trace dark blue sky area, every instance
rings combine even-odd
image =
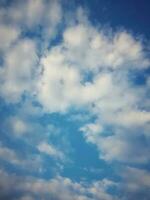
[[[150,1],[148,0],[76,0],[75,2],[80,5],[82,5],[85,7],[90,8],[90,18],[95,22],[99,22],[103,24],[107,24],[106,23],[114,28],[119,26],[124,27],[138,34],[144,34],[149,40],[150,36]]]

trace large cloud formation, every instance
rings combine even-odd
[[[95,199],[108,200],[118,198],[107,193],[107,187],[114,186],[124,193],[118,199],[149,199],[148,192],[150,188],[150,173],[145,169],[139,169],[136,165],[146,166],[150,161],[150,125],[149,127],[150,117],[148,95],[150,88],[150,79],[145,75],[144,83],[136,82],[134,77],[145,72],[149,67],[150,63],[145,46],[140,37],[137,37],[125,30],[121,29],[114,31],[107,27],[95,27],[89,20],[83,9],[79,8],[70,19],[66,20],[69,15],[64,11],[60,1],[47,1],[29,0],[25,2],[21,1],[13,1],[10,5],[0,8],[0,52],[1,56],[0,81],[0,96],[7,105],[16,105],[27,99],[27,106],[24,102],[24,108],[18,113],[19,117],[11,117],[6,124],[10,126],[14,135],[21,136],[28,132],[38,132],[39,127],[34,129],[26,118],[22,113],[32,112],[35,116],[40,114],[34,106],[33,102],[38,105],[42,114],[63,113],[71,113],[71,109],[88,111],[90,116],[95,116],[95,121],[83,125],[79,130],[84,137],[87,143],[91,143],[95,145],[99,153],[99,157],[109,163],[118,162],[121,166],[122,172],[120,175],[123,180],[119,185],[109,180],[101,180],[90,185],[86,186],[81,183],[75,183],[68,178],[58,177],[49,181],[26,177],[24,181],[21,177],[14,175],[10,175],[2,170],[0,183],[2,190],[0,198],[11,199],[36,199],[40,198],[45,199],[78,199],[86,200]],[[53,145],[43,140],[39,139],[33,144],[39,152],[55,157],[59,160],[64,160],[64,154]],[[5,157],[13,163],[18,165],[23,161],[16,156],[15,152],[1,144],[0,149],[0,157],[5,160]],[[31,162],[24,160],[24,165]],[[57,193],[60,189],[61,194]],[[32,110],[30,107],[32,103]],[[136,167],[127,166],[132,165]]]
[[[113,187],[115,183],[112,182],[106,179],[105,179],[101,181],[94,182],[93,184],[89,185],[85,185],[85,183],[77,183],[72,181],[68,178],[60,177],[60,176],[50,180],[50,181],[46,180],[38,179],[30,177],[18,177],[14,175],[9,175],[4,171],[0,171],[1,178],[0,185],[2,189],[0,196],[1,199],[10,199],[14,200],[15,199],[20,200],[24,199],[29,200],[39,199],[41,198],[47,200],[51,199],[52,200],[90,200],[95,199],[108,200],[112,200],[112,198],[106,191],[109,187]]]

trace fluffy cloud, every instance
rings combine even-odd
[[[39,75],[39,85],[37,90],[38,95],[37,96],[39,101],[48,112],[64,111],[73,106],[84,106],[91,103],[96,104],[97,109],[112,111],[122,109],[130,109],[130,107],[136,104],[139,99],[137,99],[138,91],[134,91],[127,82],[128,80],[127,74],[129,69],[132,68],[138,70],[149,66],[149,62],[144,53],[142,43],[136,40],[133,36],[126,32],[117,32],[111,37],[104,34],[103,30],[97,30],[89,24],[80,24],[67,28],[64,32],[64,40],[62,43],[48,51],[45,56],[41,60],[41,64],[42,72],[40,77]],[[93,49],[94,41],[92,40],[97,40],[100,42],[95,42],[96,44],[100,43],[98,49],[97,47]],[[125,89],[127,93],[123,93]],[[120,79],[124,76],[123,80]],[[97,37],[101,37],[98,40]]]
[[[29,124],[23,120],[17,117],[10,117],[7,121],[7,125],[10,126],[13,133],[18,136],[22,135],[29,131]]]
[[[48,112],[65,111],[74,105],[77,106],[83,106],[93,102],[97,99],[103,97],[108,90],[111,83],[111,75],[107,74],[101,74],[94,79],[93,83],[87,82],[83,83],[84,76],[78,68],[73,64],[66,59],[65,55],[62,54],[61,49],[55,48],[47,54],[41,61],[42,71],[41,76],[39,76],[39,82],[37,85],[37,97],[39,101],[43,106]],[[101,86],[101,90],[98,94],[97,91]]]
[[[23,27],[23,25],[27,28],[31,30],[36,27],[40,25],[47,29],[48,31],[51,27],[53,30],[60,21],[62,16],[61,8],[61,4],[57,0],[53,1],[47,1],[49,2],[38,0],[26,0],[28,1],[23,1],[17,2],[15,1],[11,4],[12,5],[5,8],[1,8],[0,12],[1,14],[1,21],[4,21],[5,23],[5,20],[10,21],[8,22],[12,24],[16,24],[19,26]]]
[[[5,161],[13,165],[21,167],[23,169],[30,171],[38,171],[41,167],[41,160],[40,156],[36,155],[35,157],[35,155],[31,155],[30,153],[30,155],[26,157],[22,157],[22,155],[15,151],[13,150],[15,149],[9,148],[1,144],[0,145],[0,159],[1,161]]]
[[[124,171],[122,175],[123,179],[124,180],[126,184],[121,185],[123,193],[123,200],[125,200],[130,199],[128,200],[135,199],[149,199],[150,195],[149,193],[150,187],[150,174],[147,170],[139,169],[135,168],[127,167]]]
[[[18,37],[20,33],[20,30],[16,27],[9,25],[0,24],[0,51],[6,51],[13,43],[14,42],[15,42]]]
[[[111,35],[106,32],[110,30],[101,29],[99,30],[91,26],[88,22],[88,24],[81,24],[72,26],[65,30],[64,34],[64,38],[65,46],[67,49],[67,57],[73,62],[77,63],[81,67],[92,70],[95,70],[103,68],[109,68],[113,69],[122,68],[126,68],[130,67],[135,68],[144,68],[149,65],[149,61],[145,57],[143,53],[143,47],[141,42],[137,40],[130,34],[125,31],[119,31]]]
[[[0,150],[0,158],[4,160],[7,160],[12,163],[16,164],[20,164],[21,162],[19,159],[19,157],[18,159],[14,151],[9,149],[10,148],[4,147],[1,145]]]
[[[128,78],[131,65],[138,70],[148,66],[148,61],[144,56],[144,51],[142,51],[142,45],[138,42],[128,33],[118,33],[112,38],[106,38],[110,40],[107,44],[104,38],[105,44],[102,49],[104,51],[106,47],[106,55],[103,55],[103,59],[107,60],[108,53],[107,49],[111,48],[112,43],[113,43],[115,51],[122,52],[124,60],[119,64],[114,66],[111,60],[112,65],[101,63],[102,59],[97,54],[97,59],[99,60],[99,64],[93,59],[94,70],[88,64],[91,62],[84,63],[87,58],[81,60],[80,59],[82,48],[86,54],[91,49],[85,47],[87,44],[88,38],[82,36],[88,32],[84,30],[84,25],[70,28],[64,32],[64,43],[56,47],[49,51],[41,63],[43,71],[42,71],[39,83],[39,91],[37,96],[45,111],[50,112],[66,111],[73,106],[80,107],[86,107],[97,116],[97,120],[96,124],[88,124],[81,128],[80,130],[84,132],[86,140],[96,145],[100,153],[100,157],[108,161],[112,161],[116,160],[120,162],[142,163],[149,162],[149,147],[140,140],[143,134],[142,127],[146,126],[150,120],[149,112],[139,107],[145,107],[143,100],[145,98],[146,88],[140,87],[136,87],[132,85]],[[113,126],[113,136],[103,137],[105,130],[105,126]],[[130,52],[131,46],[134,46],[135,45],[136,53]],[[79,32],[77,38],[71,37],[75,31]],[[87,78],[86,73],[90,70],[92,78]],[[141,133],[136,134],[134,130],[137,130],[137,127],[141,128]],[[88,60],[92,53],[92,51],[87,57]],[[117,54],[118,58],[120,58],[120,54]],[[101,72],[96,72],[100,68]],[[121,43],[121,47],[117,44]],[[91,37],[94,35],[92,32]],[[139,148],[143,150],[138,150]]]
[[[64,157],[63,153],[59,150],[57,149],[52,145],[46,143],[46,142],[42,142],[37,146],[39,147],[37,147],[39,151],[53,157],[57,159],[58,158],[59,159],[63,159]]]
[[[105,127],[106,128],[100,126],[97,121],[95,124],[88,124],[79,129],[84,133],[85,141],[95,144],[99,152],[99,154],[100,158],[105,160],[106,161],[110,162],[117,161],[125,164],[126,163],[142,164],[149,163],[150,159],[149,152],[150,151],[149,144],[149,129],[145,124],[144,126],[146,130],[145,132],[144,132],[142,127],[137,128],[137,127],[122,128],[115,125],[115,127],[114,127],[110,130]],[[94,128],[91,127],[101,127],[96,132]]]
[[[38,46],[42,52],[49,45],[50,39],[56,35],[57,31],[56,27],[60,22],[62,17],[61,4],[57,1],[43,1],[34,0],[23,2],[24,1],[18,2],[14,1],[11,5],[5,8],[0,7],[0,13],[1,17],[0,24],[0,37],[1,39],[0,50],[2,54],[2,58],[3,64],[1,69],[0,67],[0,77],[1,85],[0,91],[1,95],[7,102],[11,102],[15,103],[21,100],[23,93],[29,90],[33,91],[32,84],[32,73],[34,69],[37,71],[37,48]],[[35,40],[28,39],[27,40],[26,35],[29,32],[35,31],[36,28],[38,37],[41,37],[42,41],[42,47],[40,44],[39,46],[35,44],[35,41],[39,44],[35,35]],[[43,27],[40,29],[39,27]]]
[[[135,84],[131,77],[137,73],[145,73],[144,70],[148,68],[150,63],[143,42],[125,30],[111,31],[107,28],[98,28],[92,25],[80,9],[74,19],[69,23],[61,23],[62,19],[67,16],[62,16],[61,2],[57,1],[46,1],[30,0],[16,3],[16,1],[6,8],[0,8],[0,51],[2,59],[0,71],[0,96],[4,99],[6,103],[19,103],[25,107],[19,110],[18,117],[13,117],[6,122],[11,128],[13,133],[20,136],[27,132],[34,133],[26,137],[26,141],[34,140],[33,145],[36,150],[42,154],[46,154],[58,159],[63,159],[63,154],[50,142],[50,138],[41,134],[37,137],[36,133],[43,133],[46,130],[40,125],[29,123],[28,114],[38,118],[40,115],[56,113],[69,113],[73,109],[78,110],[82,109],[87,111],[96,118],[95,122],[90,122],[82,126],[79,130],[83,132],[86,141],[95,144],[99,152],[100,158],[108,162],[117,161],[124,164],[147,164],[150,160],[149,152],[150,150],[150,137],[149,132],[150,128],[149,124],[150,120],[149,105],[147,98],[150,87],[148,78],[143,85]],[[19,196],[14,196],[14,199],[37,199],[37,197],[47,199],[78,199],[82,200],[99,199],[110,200],[114,198],[106,192],[108,185],[113,185],[113,183],[107,180],[96,182],[90,185],[85,185],[81,183],[75,183],[69,179],[60,177],[48,181],[26,177],[24,181],[20,178],[16,176],[1,172],[1,179],[0,183],[3,189],[1,195],[2,198],[9,199],[16,191]],[[128,182],[129,187],[124,190],[126,193],[123,199],[138,199],[133,197],[138,189],[140,195],[149,188],[149,174],[145,171],[129,168],[121,175],[125,181],[125,186]],[[0,155],[1,159],[16,165],[32,166],[33,162],[25,159],[21,159],[15,151],[1,145],[0,148]],[[144,185],[144,189],[140,192],[140,185]],[[61,30],[57,27],[61,24]],[[56,37],[59,30],[59,38]],[[135,179],[136,175],[141,178]],[[133,174],[130,178],[127,175]],[[53,45],[52,41],[57,44]],[[9,22],[7,26],[5,22]],[[30,154],[29,158],[33,158]]]
[[[32,91],[32,81],[33,73],[34,73],[37,62],[36,48],[35,44],[32,40],[26,39],[25,40],[21,40],[15,45],[10,49],[9,50],[5,56],[4,61],[4,65],[0,70],[0,79],[1,83],[0,92],[1,96],[7,101],[5,102],[15,102],[13,103],[20,101],[22,96],[24,92],[26,92],[30,90]]]
[[[47,200],[47,199],[68,200],[99,200],[97,199],[105,200],[109,200],[116,199],[118,198],[113,197],[105,191],[110,187],[112,187],[115,183],[105,179],[101,181],[92,183],[91,185],[88,185],[84,183],[80,183],[74,182],[70,179],[59,176],[50,180],[39,179],[31,177],[18,177],[15,175],[8,174],[4,171],[1,170],[0,173],[1,177],[0,184],[1,188],[1,192],[0,196],[1,198],[10,199],[20,199],[18,200],[25,199],[34,199],[41,198]]]
[[[110,181],[111,180],[105,179],[98,181],[92,182],[90,185],[85,182],[75,182],[68,178],[58,176],[49,180],[40,179],[40,178],[15,176],[15,174],[9,174],[2,170],[0,172],[1,178],[0,181],[1,191],[0,198],[10,199],[27,200],[33,200],[37,198],[50,199],[61,199],[61,200],[65,199],[72,200],[76,199],[83,200],[110,200],[119,199],[123,200],[130,199],[149,199],[150,176],[149,171],[128,167],[123,171],[122,178],[123,176],[123,182],[118,183]],[[112,188],[116,188],[123,194],[117,198],[115,195],[111,195],[106,191]]]
[[[39,103],[45,113],[60,112],[66,112],[73,107],[87,109],[97,117],[97,123],[92,125],[86,125],[81,129],[85,134],[86,139],[97,145],[98,149],[103,152],[103,158],[107,160],[111,160],[115,159],[127,161],[128,152],[124,149],[129,149],[134,152],[129,134],[124,138],[125,131],[132,132],[135,127],[144,127],[150,120],[150,115],[146,108],[143,101],[148,87],[148,81],[146,87],[136,87],[130,82],[129,77],[133,73],[149,66],[149,62],[142,42],[124,30],[108,34],[106,29],[101,28],[97,28],[91,25],[89,21],[84,19],[83,15],[80,15],[80,19],[78,24],[74,23],[66,27],[62,34],[62,41],[57,45],[44,52],[39,58],[40,62],[38,63],[38,56],[35,42],[30,39],[20,39],[8,50],[4,58],[4,65],[0,72],[1,86],[0,91],[2,97],[8,102],[19,102],[25,92],[34,100]],[[57,26],[61,18],[61,6],[57,1],[46,4],[40,1],[26,1],[22,14],[18,8],[23,4],[18,4],[16,9],[12,5],[10,14],[14,23],[18,24],[22,23],[22,17],[26,18],[25,22],[27,27],[30,28],[39,24],[44,20],[43,27],[48,27],[47,23],[50,19],[50,24],[53,28],[52,22]],[[105,130],[105,126],[112,126],[115,132],[121,127],[121,134],[116,133],[108,137],[102,137],[99,133]],[[25,129],[24,123],[19,122],[14,124],[14,128],[19,131],[20,128]],[[50,10],[49,14],[43,15],[49,8]],[[117,142],[117,147],[113,147],[116,140]],[[109,148],[114,150],[109,154]],[[17,34],[10,41],[18,37]],[[135,146],[141,144],[137,142]]]
[[[100,136],[98,135],[102,133],[103,128],[100,124],[96,123],[98,124],[94,123],[89,123],[91,124],[86,124],[86,125],[80,128],[80,131],[84,132],[86,139],[88,142],[97,143],[99,139]]]

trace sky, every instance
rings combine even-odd
[[[150,89],[150,61],[149,57],[150,41],[150,2],[146,0],[132,0],[128,1],[120,0],[33,0],[0,0],[0,7],[0,200],[150,200],[150,103],[149,99]]]

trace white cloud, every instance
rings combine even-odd
[[[134,111],[127,111],[120,113],[116,114],[116,118],[115,121],[114,119],[111,119],[112,121],[114,120],[114,121],[119,124],[122,124],[128,126],[133,126],[131,125],[139,126],[150,122],[150,112],[144,111],[135,110],[137,111],[132,110]]]
[[[127,188],[128,186],[130,190],[132,190],[136,191],[140,189],[140,187],[146,187],[150,188],[150,174],[147,170],[134,168],[130,167],[127,167],[123,173],[124,180],[125,179],[129,180],[128,181],[128,183]]]
[[[37,99],[42,105],[46,113],[47,112],[54,112],[65,111],[72,106],[87,106],[87,104],[96,103],[97,107],[101,106],[103,110],[108,107],[116,107],[118,103],[121,106],[125,104],[127,100],[122,98],[123,90],[122,85],[118,88],[114,84],[114,77],[111,77],[117,75],[119,69],[126,70],[131,67],[134,68],[140,68],[147,67],[149,62],[146,57],[142,43],[131,35],[125,31],[119,31],[111,35],[106,34],[107,30],[94,27],[88,21],[80,10],[76,17],[80,19],[80,23],[71,25],[64,30],[63,37],[63,41],[56,47],[52,48],[43,55],[41,59],[41,66],[42,74],[37,78],[31,77],[31,71],[33,70],[37,71],[36,60],[36,48],[32,42],[22,41],[22,40],[9,51],[7,53],[5,60],[6,64],[3,70],[0,71],[3,87],[1,90],[1,95],[8,101],[16,102],[20,100],[22,94],[26,91],[32,94],[31,90],[37,89]],[[47,30],[51,27],[56,26],[60,21],[62,17],[61,4],[57,1],[46,3],[42,1],[32,0],[22,4],[18,4],[16,7],[12,6],[9,13],[15,23],[26,23],[30,27],[40,24]],[[90,70],[93,75],[93,81],[83,81],[86,75]],[[35,88],[32,88],[32,79],[34,80]],[[115,71],[115,73],[110,73],[109,69]],[[46,39],[46,34],[42,36]],[[2,77],[6,77],[4,81]],[[112,93],[114,89],[115,94]]]
[[[25,134],[27,131],[28,133],[29,128],[29,124],[23,120],[17,117],[12,117],[8,119],[8,124],[11,128],[13,133],[18,136]]]
[[[17,196],[27,199],[25,198],[25,195],[30,194],[29,200],[30,199],[36,199],[37,197],[43,199],[47,200],[45,199],[70,200],[93,200],[98,199],[107,200],[118,199],[114,197],[113,197],[104,190],[107,190],[111,185],[115,184],[114,183],[106,179],[98,182],[94,182],[91,184],[89,184],[74,182],[71,179],[59,176],[54,178],[50,180],[47,180],[30,177],[18,177],[15,175],[8,174],[5,172],[1,170],[0,172],[1,178],[0,182],[1,188],[1,192],[0,197],[3,198],[10,197],[10,195],[13,200]]]
[[[129,79],[132,70],[138,70],[142,73],[143,69],[148,68],[150,63],[141,41],[126,31],[122,30],[110,34],[108,29],[102,27],[98,29],[90,24],[82,12],[78,10],[78,23],[67,24],[62,34],[62,41],[56,46],[50,46],[51,38],[57,35],[57,27],[63,17],[60,2],[56,1],[48,1],[47,5],[45,1],[29,0],[16,6],[1,10],[2,22],[6,20],[10,21],[11,26],[1,25],[1,38],[5,37],[0,47],[7,50],[3,58],[5,63],[0,70],[0,95],[4,98],[6,102],[13,103],[20,102],[25,92],[43,108],[42,113],[63,112],[68,112],[72,108],[78,108],[86,109],[96,116],[96,123],[91,123],[84,126],[79,130],[84,132],[86,140],[96,145],[100,153],[100,157],[108,161],[114,161],[136,163],[146,163],[149,159],[149,140],[145,144],[139,138],[143,136],[149,136],[149,129],[148,124],[150,120],[149,103],[145,101],[147,91],[149,91],[149,80],[144,87],[138,86],[134,86]],[[42,39],[38,41],[42,47],[40,58],[37,55],[37,47],[34,40],[30,39],[18,39],[21,30],[26,32],[35,30],[39,25],[41,29],[40,35]],[[45,142],[38,145],[38,150],[52,156],[61,157],[60,152],[52,146]],[[14,121],[13,128],[16,133],[20,134],[26,131],[26,126],[24,122],[16,118]],[[6,148],[1,149],[1,158],[7,157],[15,163],[20,162],[14,153]],[[114,134],[104,137],[105,126],[111,126]],[[74,199],[89,199],[81,195],[78,197],[75,195]],[[92,194],[99,198],[94,186]],[[66,193],[65,199],[70,198],[70,193]],[[104,192],[104,200],[109,198]],[[14,27],[11,32],[9,34],[10,27]],[[40,64],[37,63],[39,58]],[[138,127],[141,132],[137,131]],[[147,131],[147,133],[142,132]]]
[[[12,3],[11,5],[6,8],[2,8],[0,9],[1,21],[5,23],[5,21],[11,23],[12,25],[16,25],[21,28],[21,30],[25,31],[28,30],[32,31],[36,29],[36,31],[41,33],[43,41],[43,47],[41,48],[45,48],[47,41],[49,44],[49,39],[51,39],[57,32],[57,27],[60,22],[61,22],[62,16],[62,10],[60,1],[54,0],[53,2],[52,0],[48,1],[36,0],[28,0],[26,1],[20,1]],[[39,26],[43,28],[40,31]],[[46,41],[45,45],[44,41]]]
[[[35,43],[31,40],[27,39],[25,40],[21,40],[12,47],[7,53],[4,59],[4,64],[3,68],[0,69],[0,78],[1,82],[0,93],[2,97],[7,101],[5,102],[12,102],[14,103],[20,101],[22,96],[24,92],[26,92],[30,90],[32,93],[32,86],[33,74],[35,70],[37,62],[36,48]]]
[[[130,109],[137,97],[136,91],[132,90],[128,84],[126,75],[130,67],[140,69],[138,68],[148,67],[149,62],[144,53],[143,47],[141,42],[136,40],[132,35],[124,31],[117,32],[112,36],[107,36],[103,30],[98,30],[89,24],[78,24],[65,29],[63,36],[64,36],[64,41],[46,53],[41,60],[42,75],[39,78],[39,83],[37,89],[37,97],[39,101],[48,112],[66,111],[72,106],[85,106],[92,103],[96,104],[99,109],[111,111],[113,110],[124,109],[122,106]],[[85,80],[85,78],[87,73],[91,73],[92,80]],[[125,76],[122,81],[122,76]],[[126,93],[123,92],[127,89]]]
[[[15,42],[18,37],[20,33],[20,31],[17,27],[9,25],[0,24],[0,50],[3,51],[7,50],[13,43],[14,42]]]
[[[28,171],[39,171],[39,170],[41,166],[41,159],[38,155],[34,156],[36,155],[31,155],[31,154],[26,157],[25,156],[23,157],[16,151],[14,151],[14,149],[9,148],[1,144],[0,145],[0,159],[3,161],[5,161],[13,165],[15,165],[21,167],[22,169],[26,169]]]
[[[88,37],[87,32],[87,27],[84,26],[80,24],[80,25],[73,27],[68,28],[64,33],[64,40],[67,44],[68,45],[72,47],[78,47],[78,48],[86,43],[88,40],[87,35]]]
[[[4,160],[8,160],[6,161],[10,162],[14,164],[21,164],[21,162],[14,151],[6,147],[3,147],[1,144],[0,149],[0,158]]]
[[[128,168],[125,168],[122,174],[123,179],[123,183],[120,186],[124,196],[123,200],[142,199],[149,199],[150,195],[149,193],[150,187],[150,175],[149,171],[143,169],[139,169],[131,167],[126,167]]]
[[[66,109],[70,103],[73,104],[74,102],[74,98],[78,99],[77,98],[78,90],[78,85],[80,80],[80,76],[78,70],[70,66],[66,63],[64,63],[64,59],[63,55],[62,55],[54,49],[54,50],[44,58],[42,59],[41,63],[43,67],[43,72],[41,76],[37,85],[37,95],[38,99],[45,109],[51,112],[62,111],[66,110]]]
[[[39,147],[37,147],[39,151],[53,157],[57,159],[63,159],[64,157],[63,153],[59,150],[57,149],[52,145],[46,143],[46,142],[42,142],[37,146]]]
[[[75,25],[66,29],[64,33],[64,39],[65,45],[68,51],[66,51],[67,57],[73,62],[77,63],[81,67],[90,69],[95,70],[103,68],[109,68],[113,69],[122,68],[126,68],[130,67],[135,68],[144,68],[149,65],[149,61],[145,57],[143,53],[143,47],[141,42],[136,40],[133,36],[125,31],[119,31],[110,36],[106,32],[110,30],[98,30],[89,24],[78,24],[80,25]]]
[[[103,128],[100,124],[96,123],[98,124],[94,123],[89,123],[91,124],[87,124],[81,128],[80,127],[80,131],[84,132],[85,136],[87,141],[93,143],[97,143],[97,142],[99,139],[99,135],[101,132],[102,130],[103,132]]]
[[[101,133],[101,129],[99,132],[96,133],[91,129],[87,127],[91,125],[90,124],[85,125],[87,126],[81,128],[80,130],[84,132],[84,136],[87,142],[91,142],[91,143],[95,144],[99,152],[99,157],[104,160],[110,162],[114,161],[118,161],[122,163],[148,163],[150,159],[149,152],[150,150],[148,140],[146,144],[143,140],[141,140],[142,136],[141,129],[138,130],[139,132],[138,131],[137,133],[137,128],[131,129],[121,129],[113,128],[111,135],[105,136],[105,132],[109,134],[107,130],[103,129]]]

